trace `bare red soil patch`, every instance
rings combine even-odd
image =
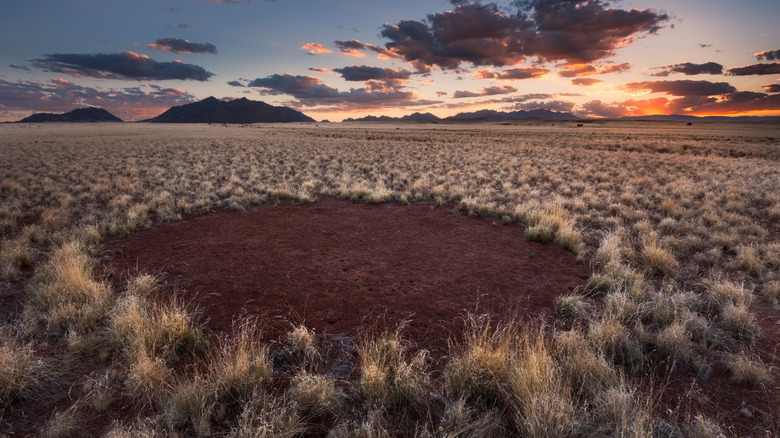
[[[435,208],[429,204],[400,205],[352,203],[323,197],[314,204],[292,205],[288,203],[260,206],[244,213],[225,211],[163,225],[104,245],[117,281],[140,272],[161,274],[166,288],[179,290],[187,300],[193,300],[207,317],[206,327],[216,331],[230,330],[232,321],[242,315],[257,315],[266,325],[265,335],[270,341],[289,331],[293,324],[303,323],[320,334],[353,336],[368,330],[392,329],[405,320],[409,321],[403,333],[416,347],[430,349],[435,356],[447,353],[447,338],[461,339],[466,312],[486,313],[502,318],[552,314],[555,298],[583,285],[588,275],[587,266],[573,254],[554,245],[525,241],[521,225],[502,225],[445,207]]]

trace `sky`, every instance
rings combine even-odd
[[[38,112],[66,112],[78,107],[99,106],[128,121],[154,117],[169,108],[213,96],[222,99],[246,98],[291,107],[319,120],[338,121],[370,115],[397,116],[427,111],[441,117],[482,110],[510,111],[546,109],[588,117],[614,117],[659,114],[780,116],[780,3],[776,0],[628,0],[617,1],[535,0],[476,2],[453,0],[68,0],[3,1],[0,17],[0,121],[14,121]]]

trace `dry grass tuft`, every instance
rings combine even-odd
[[[78,242],[68,242],[56,248],[48,264],[37,272],[31,290],[31,303],[45,312],[49,324],[63,332],[72,329],[81,332],[91,331],[107,316],[113,304],[113,297],[108,285],[94,280],[95,261],[88,255],[83,245]]]
[[[423,401],[429,384],[429,377],[427,369],[427,351],[421,351],[411,357],[408,347],[400,335],[403,325],[393,332],[384,333],[374,340],[365,339],[360,349],[360,365],[361,373],[360,386],[367,399],[377,406],[386,406],[407,405],[414,406]]]
[[[445,379],[448,391],[454,398],[464,398],[473,402],[483,402],[490,405],[495,404],[502,400],[505,394],[504,385],[510,377],[515,338],[514,327],[506,326],[499,329],[493,329],[488,321],[481,321],[471,316],[469,320],[467,331],[462,344],[451,346],[451,358],[445,370]]]
[[[287,399],[291,401],[304,417],[320,418],[334,414],[339,409],[344,394],[337,388],[335,379],[322,375],[313,375],[304,371],[294,376],[290,384],[290,387],[287,392]]]
[[[765,364],[757,357],[750,357],[744,354],[727,354],[724,358],[725,363],[731,372],[731,381],[738,383],[746,383],[755,386],[767,382],[771,379],[772,371],[771,367]]]
[[[54,373],[51,365],[47,363],[36,353],[32,342],[24,342],[14,333],[4,327],[0,326],[0,375],[0,407],[7,406],[17,400],[26,398],[41,390],[53,377]]]
[[[579,409],[563,376],[562,370],[557,364],[552,354],[552,348],[547,336],[542,330],[536,332],[524,332],[518,345],[517,358],[511,366],[508,383],[509,401],[512,411],[514,423],[523,436],[534,437],[563,437],[576,436],[583,420],[583,414]]]
[[[565,317],[574,318],[586,318],[590,312],[591,307],[583,297],[579,295],[569,294],[570,295],[565,295],[558,298],[555,303],[555,309],[558,314]]]

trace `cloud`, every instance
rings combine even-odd
[[[514,105],[511,109],[518,110],[532,111],[535,110],[546,110],[558,112],[572,112],[575,106],[575,103],[569,101],[559,100],[553,100],[544,102],[540,101],[525,102]]]
[[[755,54],[758,60],[764,60],[764,59],[768,61],[780,60],[780,50],[775,50],[771,51],[764,51],[756,53]]]
[[[681,73],[689,76],[692,75],[707,74],[718,75],[723,74],[723,67],[721,64],[714,62],[707,62],[702,64],[698,64],[689,62],[680,63],[671,65],[665,65],[661,67],[656,67],[656,69],[663,69],[662,71],[651,74],[654,76],[666,77],[673,73]]]
[[[120,54],[56,54],[46,55],[43,59],[33,60],[33,66],[48,71],[67,74],[74,77],[86,77],[116,79],[130,79],[141,80],[145,79],[160,80],[174,79],[185,80],[207,81],[214,74],[197,65],[183,63],[179,61],[167,62],[158,62],[145,55],[126,51]]]
[[[538,78],[550,73],[550,70],[546,68],[531,66],[533,67],[524,67],[509,69],[502,72],[498,73],[491,69],[486,69],[480,70],[475,73],[475,77],[482,79],[514,80]]]
[[[333,42],[339,50],[343,53],[350,56],[361,57],[365,56],[363,52],[367,51],[371,51],[377,54],[380,59],[401,58],[401,56],[380,47],[371,44],[365,43],[355,39],[350,40],[338,41]]]
[[[631,65],[628,63],[608,65],[598,67],[590,64],[574,64],[568,65],[565,69],[558,72],[558,76],[565,77],[571,77],[602,74],[617,73],[621,73],[630,69]]]
[[[235,81],[231,81],[227,82],[227,86],[228,85],[236,87],[245,87],[245,86],[242,82],[234,80]]]
[[[124,120],[144,119],[158,115],[172,106],[186,104],[195,100],[193,96],[184,90],[175,88],[164,88],[156,84],[118,89],[104,89],[80,86],[61,78],[56,78],[46,83],[27,81],[10,82],[0,79],[0,110],[25,113],[22,117],[34,112],[66,112],[78,107],[92,106],[104,108]]]
[[[170,30],[172,30],[176,28],[183,29],[189,28],[193,26],[192,25],[187,23],[180,23],[175,26],[173,25],[167,25],[166,28]]]
[[[712,44],[708,44],[700,43],[698,44],[700,48],[707,48],[712,47]]]
[[[210,43],[193,43],[185,39],[179,39],[172,37],[168,37],[166,38],[161,38],[156,40],[156,43],[148,44],[147,47],[171,52],[181,54],[206,53],[217,54],[217,50],[216,46]]]
[[[766,89],[767,93],[780,93],[780,82],[776,82],[778,83],[768,84],[763,86],[764,89]]]
[[[23,65],[17,65],[9,64],[9,67],[16,69],[21,70],[28,72],[30,72],[32,71],[30,67]]]
[[[389,68],[381,68],[364,65],[358,66],[352,65],[354,66],[333,69],[333,71],[341,74],[343,79],[347,81],[359,81],[363,82],[371,80],[378,80],[382,81],[387,80],[404,80],[409,79],[411,72],[406,69],[400,70]]]
[[[575,78],[571,80],[571,81],[573,85],[582,86],[590,86],[603,82],[602,80],[594,78]]]
[[[493,86],[491,87],[486,87],[477,92],[466,91],[462,90],[458,90],[453,93],[453,98],[463,98],[476,97],[498,95],[510,94],[518,91],[517,88],[510,86]]]
[[[308,43],[301,46],[301,49],[306,50],[309,55],[323,54],[332,53],[332,51],[321,44],[311,42],[313,43]]]
[[[330,110],[342,110],[346,111],[366,108],[405,107],[427,105],[438,102],[433,101],[421,100],[417,94],[404,90],[395,82],[391,81],[389,86],[381,81],[368,81],[368,87],[341,91],[324,83],[321,79],[311,76],[301,76],[284,73],[256,79],[250,82],[248,86],[261,88],[260,93],[267,95],[278,95],[285,94],[293,96],[296,100],[288,104],[295,107],[328,106]]]
[[[326,68],[318,68],[312,67],[307,69],[310,71],[312,71],[320,73],[326,73],[331,74],[334,72]]]
[[[435,65],[443,69],[457,69],[462,63],[470,63],[475,66],[490,66],[501,67],[521,63],[526,57],[535,56],[544,61],[564,61],[570,64],[589,63],[612,56],[617,48],[629,44],[639,36],[656,32],[669,16],[650,10],[624,10],[609,8],[606,1],[596,0],[585,2],[574,0],[522,0],[514,3],[518,8],[517,12],[505,14],[494,4],[471,3],[459,5],[452,11],[428,15],[426,21],[404,20],[394,25],[384,24],[380,35],[389,40],[386,48],[411,63],[420,71],[426,71]]]
[[[735,76],[758,75],[780,74],[780,62],[770,63],[756,64],[740,67],[728,68],[728,74]]]
[[[720,95],[735,92],[736,88],[725,82],[718,82],[686,80],[677,80],[675,81],[655,81],[633,82],[624,84],[620,87],[628,91],[637,93],[641,92],[664,93],[674,96],[709,96]]]
[[[338,97],[339,93],[337,89],[322,83],[322,80],[313,76],[301,76],[286,73],[282,75],[276,74],[263,78],[258,78],[248,83],[248,87],[256,87],[264,89],[263,94],[277,95],[282,94],[288,94],[298,99],[321,99]]]

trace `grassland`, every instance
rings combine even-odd
[[[686,124],[637,122],[584,124],[539,122],[519,125],[340,125],[232,126],[102,125],[0,126],[0,277],[4,310],[0,311],[0,433],[39,432],[46,436],[93,434],[104,436],[488,436],[771,436],[780,432],[777,408],[752,411],[748,427],[694,399],[681,415],[665,413],[647,382],[672,370],[685,377],[728,380],[778,401],[777,324],[780,313],[780,127],[776,124]],[[157,279],[144,275],[117,289],[106,281],[95,248],[106,239],[216,209],[240,210],[278,201],[312,202],[325,195],[359,202],[456,203],[464,212],[525,224],[527,239],[547,241],[575,252],[592,264],[592,275],[582,292],[561,297],[555,307],[572,328],[496,326],[476,315],[461,339],[453,339],[449,360],[441,372],[432,372],[424,352],[412,350],[400,331],[364,337],[351,379],[324,374],[316,335],[302,326],[291,332],[284,349],[292,360],[281,368],[272,363],[276,353],[257,342],[252,321],[238,321],[233,336],[215,338],[204,332],[190,302],[156,296]],[[40,420],[20,420],[35,409]]]

